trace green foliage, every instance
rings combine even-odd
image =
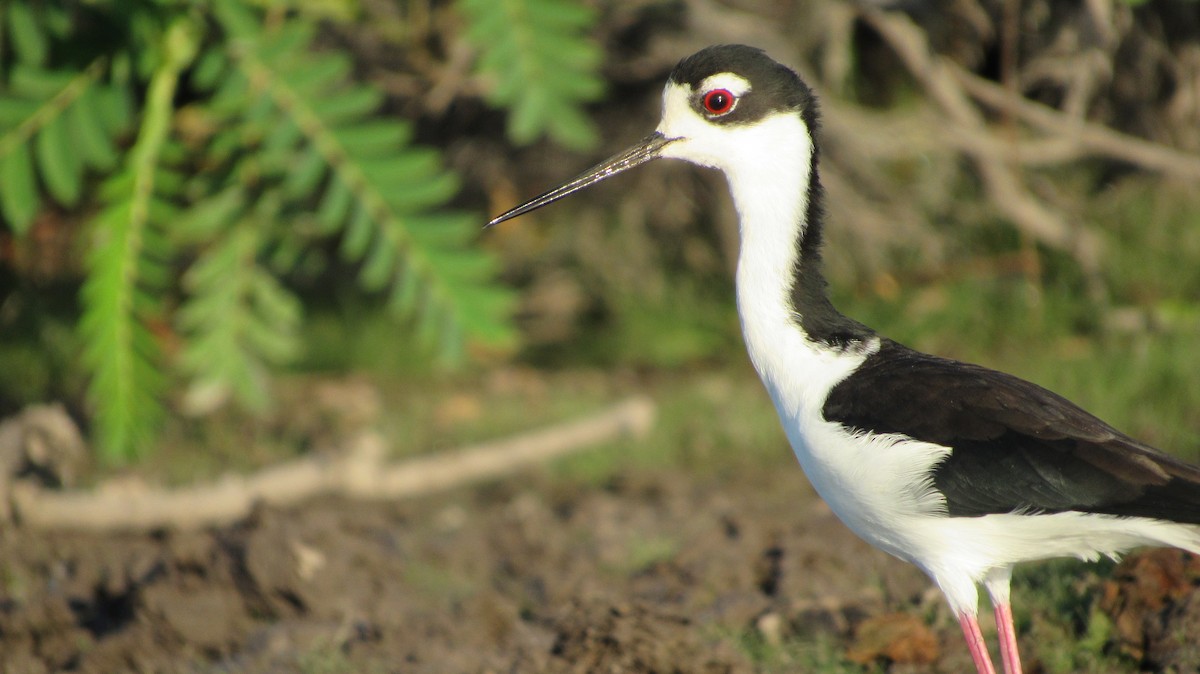
[[[92,373],[89,395],[96,417],[97,435],[102,447],[113,450],[144,447],[162,411],[159,396],[164,384],[159,365],[159,349],[150,329],[150,322],[162,313],[158,297],[166,285],[170,273],[165,263],[171,256],[171,246],[160,229],[177,215],[175,207],[157,193],[170,190],[178,181],[162,164],[179,77],[196,53],[196,38],[189,20],[180,16],[162,33],[162,57],[149,82],[138,137],[125,158],[125,164],[105,185],[101,192],[105,206],[92,222],[94,242],[87,260],[89,274],[82,291],[85,312],[79,328],[85,340],[85,361]],[[70,154],[71,149],[65,146],[59,151]]]
[[[0,216],[13,236],[25,237],[48,202],[86,219],[87,241],[79,327],[96,438],[110,461],[128,460],[153,439],[178,373],[188,381],[183,406],[192,413],[206,413],[231,400],[258,411],[269,405],[270,372],[299,356],[303,307],[287,280],[316,261],[332,241],[364,291],[384,295],[390,308],[448,363],[460,362],[469,344],[510,350],[516,339],[509,322],[512,293],[493,284],[494,262],[472,240],[483,218],[442,208],[459,187],[435,150],[413,146],[409,124],[379,116],[383,97],[376,87],[354,83],[351,60],[342,51],[317,49],[315,17],[343,16],[345,4],[297,2],[298,15],[269,14],[237,0],[218,0],[200,5],[162,1],[66,9],[31,0],[15,0],[0,10],[0,119]]]
[[[511,294],[489,283],[494,267],[483,251],[467,247],[479,221],[468,214],[428,211],[454,195],[458,181],[442,169],[439,155],[431,150],[409,147],[411,129],[402,122],[371,118],[383,98],[375,88],[349,83],[351,64],[344,54],[312,52],[314,24],[296,21],[268,34],[260,33],[253,16],[233,2],[217,3],[219,18],[234,38],[227,53],[210,55],[197,67],[198,84],[212,86],[212,106],[195,112],[203,127],[215,130],[202,142],[212,148],[214,163],[208,179],[221,184],[215,197],[198,203],[184,229],[198,240],[230,236],[214,229],[234,216],[254,222],[297,223],[308,237],[341,236],[339,251],[344,260],[359,265],[358,280],[365,290],[386,292],[393,311],[416,317],[415,329],[440,345],[445,359],[457,359],[467,339],[504,347],[514,340],[507,320]],[[214,251],[194,277],[195,288],[223,285],[234,267],[245,271],[231,300],[240,309],[222,316],[221,304],[196,295],[197,305],[184,307],[185,328],[199,333],[184,356],[189,368],[208,377],[192,390],[202,399],[220,398],[228,388],[255,407],[266,403],[261,361],[286,361],[296,350],[290,326],[298,322],[298,307],[287,291],[256,266],[272,262],[259,253],[275,249],[274,263],[295,264],[294,254],[281,247],[280,231],[264,231]],[[252,203],[244,194],[250,188],[268,191]]]
[[[261,233],[252,220],[231,223],[223,236],[217,237],[189,269],[182,281],[190,296],[178,313],[180,329],[191,337],[183,350],[181,364],[192,380],[186,400],[187,407],[194,412],[208,411],[218,406],[231,394],[252,410],[263,411],[269,404],[269,366],[287,363],[299,353],[297,334],[302,315],[301,303],[256,259],[262,244]]]
[[[7,85],[0,99],[0,213],[16,234],[26,233],[40,205],[39,182],[53,199],[64,206],[76,206],[82,194],[85,168],[109,170],[117,163],[116,136],[129,126],[128,114],[121,104],[118,92],[99,79],[104,71],[102,59],[97,59],[80,71],[47,69],[32,63],[17,62],[7,73]],[[32,54],[30,58],[41,58],[43,47],[24,47]],[[24,22],[11,22],[9,27],[15,32]]]
[[[1045,671],[1064,674],[1070,672],[1110,672],[1128,670],[1130,665],[1109,650],[1113,639],[1113,624],[1097,605],[1101,590],[1101,579],[1110,576],[1116,564],[1110,560],[1102,560],[1098,563],[1085,563],[1078,560],[1057,559],[1017,568],[1014,577],[1015,617],[1018,633],[1030,633],[1030,641],[1035,644],[1035,652]]]
[[[754,664],[754,671],[764,674],[781,674],[800,671],[827,674],[863,674],[882,670],[878,664],[870,669],[847,660],[844,647],[838,643],[835,636],[827,632],[820,632],[784,639],[778,642],[766,639],[758,629],[747,628],[742,630],[718,634],[731,640],[737,649]]]
[[[508,136],[517,144],[528,144],[544,134],[569,147],[581,149],[591,147],[597,141],[597,132],[579,106],[582,102],[594,100],[602,94],[603,86],[597,74],[601,54],[595,45],[580,36],[594,21],[595,11],[576,0],[461,0],[461,7],[470,22],[465,36],[482,53],[476,68],[492,82],[488,94],[492,103],[509,109]]]

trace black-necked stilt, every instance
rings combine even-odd
[[[715,46],[680,61],[664,88],[662,121],[652,135],[564,185],[494,219],[489,226],[520,215],[657,157],[675,158],[724,171],[738,212],[741,242],[736,275],[737,307],[749,356],[772,398],[792,448],[815,488],[845,524],[870,543],[922,568],[940,588],[959,620],[979,673],[995,672],[977,620],[978,584],[983,583],[994,605],[1005,672],[1021,671],[1009,600],[1010,571],[1018,562],[1066,556],[1091,560],[1143,545],[1174,546],[1200,554],[1200,470],[1128,437],[1056,394],[1010,375],[909,350],[836,311],[829,301],[820,268],[822,189],[818,178],[817,101],[795,72],[747,46]]]

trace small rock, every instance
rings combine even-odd
[[[754,624],[756,628],[765,642],[772,646],[777,646],[781,644],[783,640],[783,628],[784,622],[781,616],[775,612],[768,612],[759,617]]]
[[[296,560],[296,571],[299,578],[305,581],[311,580],[326,564],[326,557],[320,550],[315,547],[307,545],[297,540],[292,542],[292,547]]]

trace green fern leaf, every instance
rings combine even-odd
[[[98,111],[92,109],[107,88],[98,82],[104,62],[97,60],[84,70],[77,72],[45,70],[26,65],[12,68],[9,88],[0,93],[0,165],[11,184],[0,188],[6,202],[0,210],[15,232],[22,233],[27,229],[39,206],[41,198],[35,182],[38,173],[49,195],[60,204],[71,206],[77,204],[82,195],[85,163],[110,169],[116,158],[113,139],[116,129],[107,129]]]
[[[325,98],[314,98],[306,101],[311,107],[311,111],[321,118],[322,123],[332,128],[344,122],[358,122],[364,117],[377,111],[382,103],[382,94],[373,88],[365,87],[356,87],[339,92],[337,96]]]
[[[193,413],[207,412],[233,398],[251,410],[262,411],[270,402],[267,373],[270,365],[288,362],[298,353],[298,331],[301,315],[300,302],[257,263],[261,233],[252,221],[232,220],[233,224],[201,255],[184,276],[184,285],[190,295],[178,313],[179,327],[187,337],[180,365],[192,377],[184,402]],[[206,208],[214,212],[223,212],[229,206],[223,204]]]
[[[265,273],[254,274],[251,298],[259,314],[247,324],[246,337],[254,353],[261,354],[272,363],[283,363],[291,361],[299,351],[298,328],[301,317],[300,303],[291,293],[284,289],[273,276]]]
[[[265,154],[268,162],[276,162],[281,161],[290,162],[296,145],[302,138],[302,131],[290,120],[282,120],[282,123],[275,124],[266,132],[260,147],[260,152]],[[267,114],[273,114],[272,110]]]
[[[24,136],[14,138],[11,131],[36,114],[38,106],[37,102],[18,98],[0,96],[0,129],[5,129],[4,143],[19,144],[25,140]]]
[[[138,216],[133,199],[111,205],[93,221],[95,241],[86,260],[89,273],[81,294],[85,310],[80,325],[86,344],[84,359],[92,374],[88,395],[95,409],[97,437],[109,460],[124,460],[145,446],[163,412],[157,397],[163,380],[153,365],[157,350],[143,317],[136,315],[133,280],[139,279],[141,248],[140,234],[145,222]]]
[[[175,222],[172,229],[182,243],[199,243],[213,240],[222,233],[229,223],[238,219],[246,207],[246,194],[237,186],[231,186],[207,199],[191,204],[186,213]]]
[[[321,154],[310,148],[307,152],[303,152],[295,164],[294,169],[286,176],[283,187],[284,191],[289,198],[296,199],[302,199],[313,193],[327,174],[327,165]]]
[[[402,147],[411,141],[411,132],[406,126],[385,120],[368,120],[352,125],[333,129],[334,139],[347,154],[359,156],[371,153],[382,147]]]
[[[372,247],[367,251],[365,260],[361,269],[359,279],[363,287],[369,291],[379,291],[384,289],[390,281],[397,262],[398,251],[390,246],[382,245]]]
[[[64,96],[64,102],[70,103],[81,91],[69,91],[74,86],[79,86],[81,74],[73,71],[60,71],[42,68],[28,64],[21,64],[13,68],[10,77],[11,92],[31,98],[42,99],[48,103],[58,96]],[[61,105],[53,105],[51,109],[65,107]],[[53,111],[45,114],[54,115]]]
[[[38,209],[40,201],[37,191],[31,158],[28,147],[19,144],[0,157],[0,212],[18,236],[22,236],[27,232]]]
[[[124,133],[133,126],[134,112],[134,107],[131,94],[129,90],[116,86],[94,87],[94,111],[97,117],[112,138]]]
[[[78,104],[72,106],[68,112],[68,123],[80,157],[84,163],[100,171],[108,171],[115,167],[119,157],[109,130],[105,128],[102,120],[95,112],[98,105],[98,97],[94,91],[90,89],[80,97]]]
[[[421,284],[414,266],[406,260],[399,260],[396,264],[388,300],[388,306],[395,314],[407,316],[415,313],[420,297]]]
[[[437,215],[428,212],[443,205],[457,191],[458,179],[444,169],[437,151],[408,146],[412,131],[404,124],[374,118],[383,98],[376,88],[350,83],[348,61],[341,55],[314,54],[311,45],[313,31],[297,22],[273,34],[264,34],[255,44],[247,32],[241,49],[231,53],[230,82],[217,94],[230,103],[239,98],[272,103],[269,115],[261,106],[229,118],[226,127],[245,126],[241,136],[271,150],[252,153],[263,178],[278,175],[279,193],[300,201],[298,209],[316,203],[315,221],[323,232],[341,232],[340,254],[348,261],[361,263],[359,280],[367,290],[388,290],[392,307],[415,316],[419,332],[460,358],[465,340],[506,347],[516,340],[509,318],[513,295],[503,290],[481,296],[495,301],[461,301],[479,288],[490,286],[494,263],[486,253],[470,245],[479,219],[461,214]],[[281,128],[298,129],[303,138],[281,137]],[[231,30],[245,29],[240,18],[230,20]],[[416,232],[440,227],[436,236]]]
[[[217,87],[228,68],[228,62],[223,51],[216,49],[208,49],[198,56],[191,72],[191,84],[200,91],[205,92],[212,91]]]
[[[49,48],[48,41],[43,28],[35,18],[32,9],[27,5],[21,2],[9,2],[7,10],[8,35],[18,59],[25,64],[34,65],[41,65],[45,63]]]
[[[179,180],[160,164],[171,150],[167,140],[179,76],[194,55],[194,37],[187,18],[177,18],[162,36],[162,53],[153,60],[158,64],[147,89],[142,124],[121,170],[104,184],[99,192],[107,205],[92,222],[93,243],[86,260],[88,274],[80,294],[84,310],[78,328],[85,342],[84,361],[91,375],[87,394],[94,414],[96,437],[108,461],[127,461],[148,445],[164,413],[159,395],[166,385],[157,341],[149,325],[161,311],[159,291],[169,278],[168,262],[173,256],[169,239],[154,226],[174,217],[174,208],[155,194]]]
[[[360,202],[355,210],[354,215],[347,221],[342,239],[341,253],[349,260],[358,260],[364,256],[376,233],[376,224],[373,220],[372,215],[364,205]]]
[[[77,203],[82,191],[83,166],[73,144],[64,118],[59,116],[44,127],[37,137],[35,147],[42,178],[45,185],[53,198],[62,205],[70,207]]]
[[[261,25],[256,22],[251,31],[255,51],[260,58],[275,62],[281,62],[299,53],[311,44],[316,33],[316,25],[313,21],[300,20],[278,25],[267,36]],[[227,10],[221,14],[223,19],[228,17],[231,2],[222,3]],[[318,67],[303,69],[320,72],[326,69]],[[336,58],[344,62],[344,57],[339,54]]]
[[[598,98],[604,89],[597,73],[600,63],[600,50],[583,35],[595,20],[595,10],[575,0],[464,0],[459,5],[468,18],[467,39],[481,52],[476,68],[489,82],[489,100],[495,105],[509,109],[508,136],[514,143],[527,144],[546,134],[567,147],[583,149],[593,146],[598,138],[595,128],[581,111],[580,104]]]
[[[349,58],[342,54],[331,53],[318,60],[308,63],[309,67],[287,72],[287,83],[291,88],[308,93],[320,92],[346,81],[352,70],[352,64]],[[308,24],[296,24],[293,38],[303,38],[301,43],[292,42],[289,44],[280,37],[270,40],[272,44],[287,45],[284,51],[302,48],[303,44],[312,40],[312,32]],[[277,48],[264,49],[261,55],[264,59],[273,60],[281,50]]]
[[[318,221],[321,225],[323,233],[327,234],[332,233],[338,229],[349,212],[353,204],[354,196],[347,184],[339,176],[333,175],[330,180],[325,192],[321,197],[317,215]]]

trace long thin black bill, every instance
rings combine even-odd
[[[502,222],[532,211],[562,198],[570,194],[622,172],[658,158],[663,147],[673,141],[655,132],[628,149],[591,168],[569,182],[534,198],[527,202],[506,212],[487,223],[486,227],[490,227]]]

